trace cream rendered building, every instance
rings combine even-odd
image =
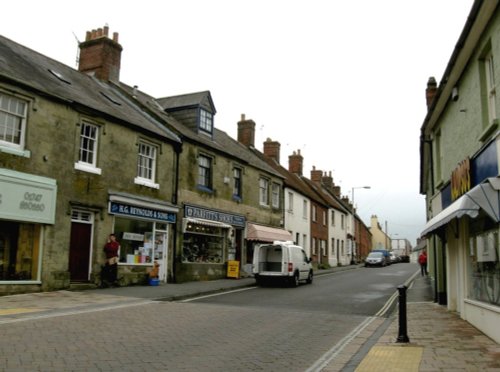
[[[370,231],[372,235],[372,249],[384,249],[391,250],[391,242],[390,238],[383,230],[380,224],[376,215],[371,215],[371,224]]]

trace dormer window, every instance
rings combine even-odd
[[[203,109],[200,109],[200,122],[199,126],[200,130],[201,130],[211,135],[213,131],[213,114]]]

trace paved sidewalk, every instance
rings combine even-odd
[[[426,372],[443,371],[483,371],[487,372],[500,371],[500,345],[493,341],[461,318],[456,313],[450,312],[444,307],[433,302],[433,298],[430,278],[418,276],[407,291],[407,335],[409,339],[409,343],[398,343],[399,327],[399,315],[397,306],[393,315],[385,321],[378,319],[373,322],[354,339],[337,358],[321,370],[326,372],[343,371],[367,372],[416,371]]]

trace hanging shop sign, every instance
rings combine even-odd
[[[34,175],[4,169],[0,169],[0,219],[4,219],[37,223],[55,224],[55,215],[57,191],[56,180]]]
[[[214,221],[230,225],[240,227],[245,227],[245,217],[240,215],[231,214],[223,212],[217,211],[189,205],[185,205],[184,214],[185,217],[190,218],[204,219],[207,220]]]
[[[176,219],[176,214],[171,212],[158,210],[150,208],[130,205],[114,201],[110,201],[109,206],[109,213],[119,215],[134,217],[165,222],[171,223],[175,223]]]
[[[453,201],[457,199],[471,189],[471,175],[470,158],[468,157],[461,161],[452,173],[451,178],[451,197]]]

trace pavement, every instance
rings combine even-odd
[[[440,371],[471,371],[500,372],[500,346],[454,313],[433,302],[431,278],[415,275],[408,284],[406,313],[407,317],[406,330],[399,325],[399,305],[389,317],[370,317],[318,360],[308,371],[343,372]],[[198,296],[207,296],[224,291],[235,290],[255,285],[254,278],[241,278],[177,284],[161,284],[157,286],[139,286],[71,291],[63,290],[59,291],[5,296],[0,296],[0,324],[25,321],[38,318],[70,315],[92,311],[134,306],[156,301],[175,301]],[[342,270],[355,269],[359,266],[349,266],[325,270],[317,270],[316,276]]]

